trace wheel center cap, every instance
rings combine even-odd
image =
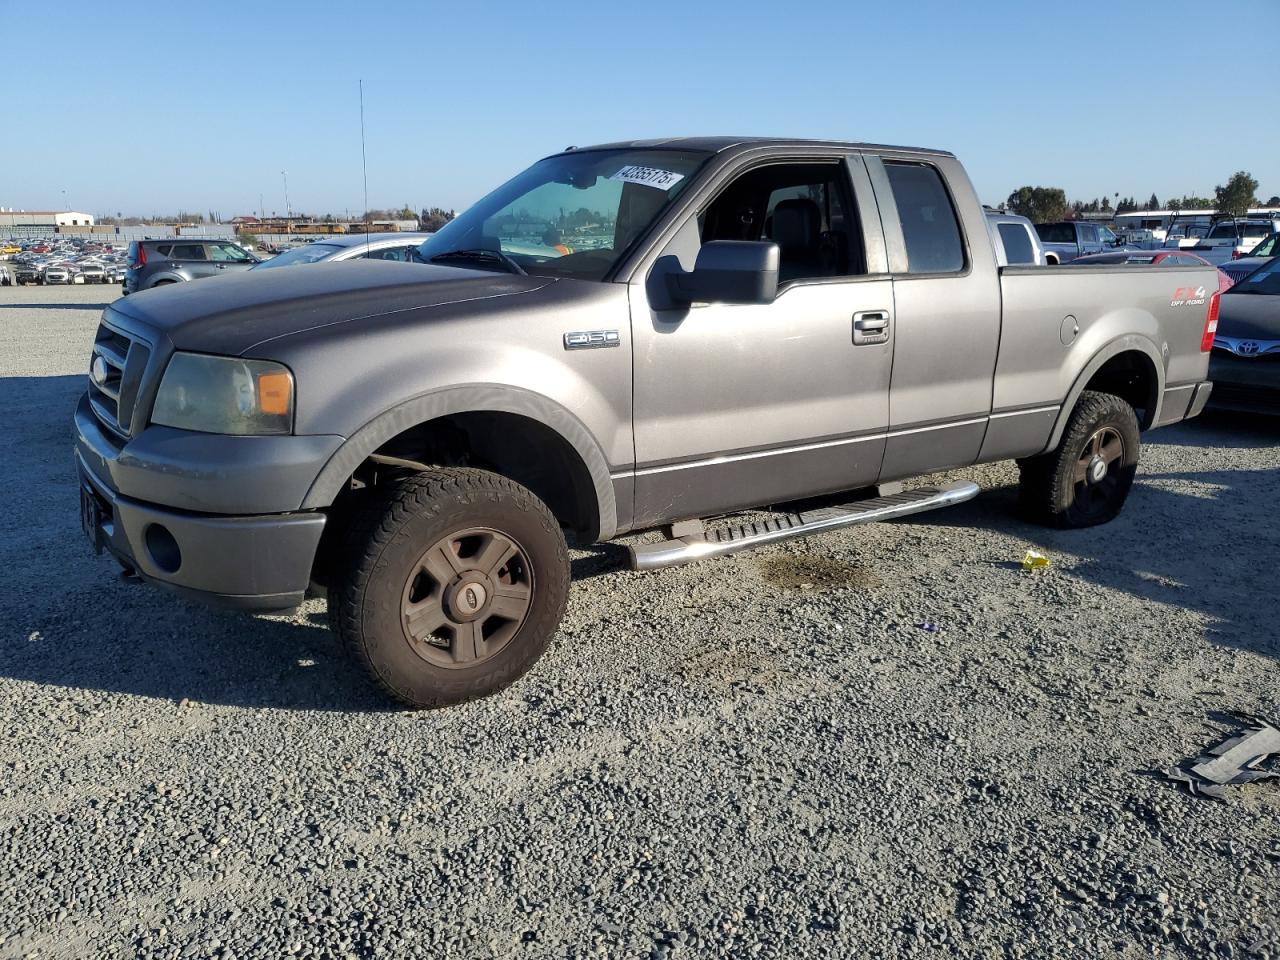
[[[491,589],[483,575],[477,573],[469,575],[465,574],[454,583],[447,593],[447,605],[454,619],[460,622],[467,622],[479,618],[487,608],[491,595]]]
[[[1089,468],[1089,477],[1091,482],[1096,484],[1102,481],[1106,477],[1108,469],[1107,464],[1101,457],[1094,457]]]
[[[478,583],[470,583],[460,590],[458,598],[460,609],[466,612],[475,612],[482,608],[487,597],[485,587]]]

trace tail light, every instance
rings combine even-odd
[[[137,248],[136,258],[135,261],[130,264],[130,269],[138,270],[145,266],[147,261],[145,250],[146,249],[139,244]]]
[[[1212,348],[1218,326],[1220,303],[1220,292],[1215,292],[1210,299],[1206,315],[1205,325],[1200,348],[1201,352],[1210,352]]]
[[[1240,259],[1245,255],[1238,249],[1233,249],[1232,254],[1232,260]]]

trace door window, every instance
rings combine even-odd
[[[773,164],[747,171],[731,182],[699,217],[700,241],[728,240],[773,241],[780,247],[779,283],[866,274],[862,235],[843,165],[837,162]]]
[[[232,244],[212,244],[208,246],[210,260],[217,262],[232,262],[243,263],[252,262],[252,258],[241,248]]]
[[[941,177],[936,168],[924,163],[885,160],[884,165],[891,187],[905,243],[910,274],[948,273],[962,271],[965,266],[964,246],[956,213]]]
[[[204,249],[202,244],[178,244],[173,246],[171,256],[173,259],[202,261],[206,259],[204,253]]]
[[[1009,264],[1033,264],[1037,262],[1033,246],[1027,229],[1022,224],[1005,222],[998,224],[998,230],[1006,255],[1006,259]]]
[[[410,260],[411,252],[416,250],[416,245],[407,247],[394,247],[371,251],[362,255],[362,258],[394,261],[401,262],[407,262]]]

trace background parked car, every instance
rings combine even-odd
[[[1280,233],[1273,233],[1251,249],[1245,255],[1235,259],[1227,260],[1220,264],[1219,268],[1238,282],[1246,276],[1262,266],[1269,260],[1280,254]]]
[[[987,211],[987,222],[999,266],[1020,264],[1043,265],[1045,261],[1037,232],[1029,219],[1013,214],[994,211]]]
[[[1197,253],[1213,263],[1221,263],[1231,259],[1237,259],[1256,246],[1263,240],[1280,230],[1280,221],[1265,219],[1248,219],[1244,220],[1223,220],[1213,225],[1206,236],[1191,248]]]
[[[1210,359],[1209,376],[1214,384],[1209,405],[1223,408],[1280,415],[1280,258],[1271,258],[1265,265],[1246,276],[1220,299],[1219,322]]]
[[[103,283],[107,282],[106,272],[101,265],[90,263],[85,263],[77,266],[79,276],[83,278],[83,283]]]
[[[127,256],[128,267],[123,284],[123,292],[127,294],[175,282],[182,282],[247,270],[259,262],[239,245],[229,240],[216,240],[202,241],[179,237],[160,240],[135,241],[130,244]]]
[[[1050,265],[1069,262],[1083,256],[1113,249],[1120,245],[1120,241],[1108,227],[1099,224],[1081,221],[1062,221],[1058,222],[1037,224],[1036,228],[1043,250],[1046,263]]]
[[[71,268],[64,264],[54,264],[47,267],[43,273],[43,283],[47,285],[60,284],[71,284],[73,272]]]
[[[1110,264],[1150,265],[1171,267],[1211,266],[1208,260],[1184,250],[1174,249],[1163,249],[1154,251],[1130,251],[1122,250],[1082,257],[1072,261],[1072,265]],[[1224,292],[1233,285],[1234,280],[1219,267],[1219,293]]]
[[[320,240],[293,248],[258,264],[254,269],[264,269],[322,262],[343,261],[357,259],[375,259],[410,262],[415,261],[417,246],[433,235],[429,233],[393,233],[355,234],[328,236]]]

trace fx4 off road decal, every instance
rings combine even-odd
[[[1186,305],[1193,306],[1206,304],[1206,289],[1202,286],[1195,288],[1177,288],[1170,303],[1171,308]]]

